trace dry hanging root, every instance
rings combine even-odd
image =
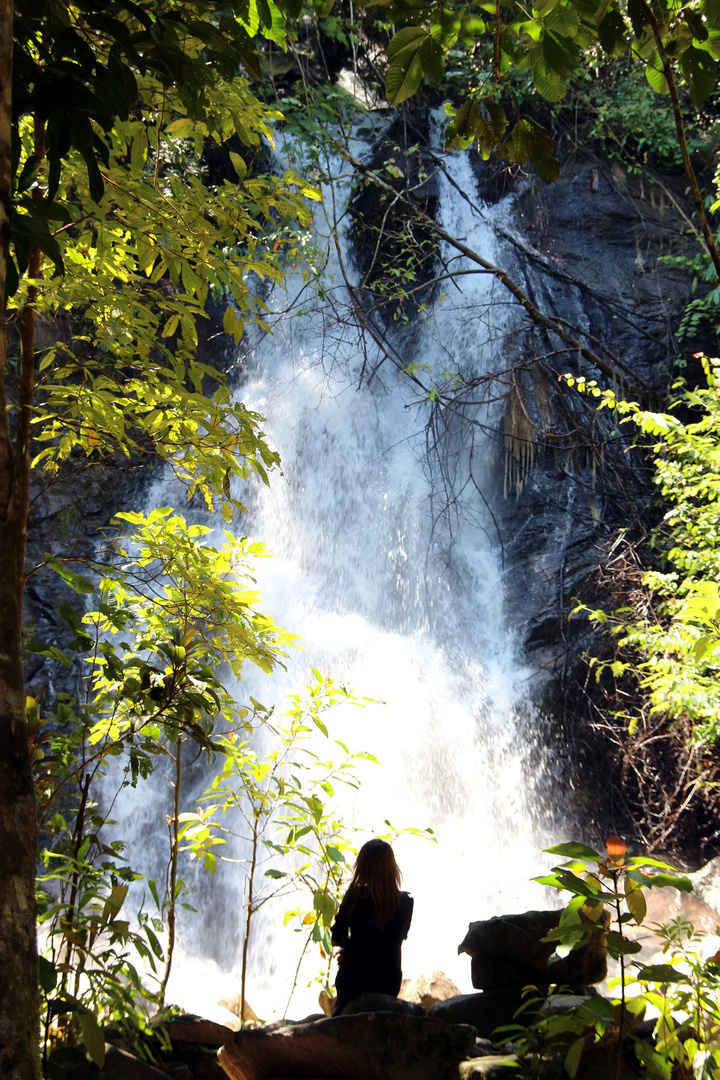
[[[504,495],[506,499],[513,492],[517,499],[521,495],[524,485],[533,465],[535,444],[535,428],[528,418],[518,387],[513,386],[510,393],[509,404],[504,420],[505,465],[504,470]]]

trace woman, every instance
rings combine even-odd
[[[400,891],[401,876],[391,846],[383,840],[373,839],[364,844],[358,854],[352,879],[331,931],[333,944],[341,946],[336,986],[336,1000],[334,1015],[340,1014],[347,1003],[363,992],[374,992],[397,996],[402,982],[401,948],[410,926],[413,910],[413,898],[406,892]]]

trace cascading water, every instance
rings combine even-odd
[[[485,495],[494,485],[499,459],[490,436],[474,432],[472,457],[460,430],[447,429],[443,472],[435,470],[426,452],[426,408],[409,378],[387,360],[376,368],[360,348],[357,328],[333,324],[332,306],[320,304],[307,316],[292,314],[292,297],[283,292],[273,300],[277,310],[291,308],[255,346],[238,392],[245,404],[265,416],[269,443],[280,451],[284,475],[251,496],[250,516],[240,527],[266,543],[275,558],[260,562],[256,572],[265,607],[279,624],[301,635],[303,647],[271,681],[249,669],[239,691],[271,705],[308,681],[310,666],[330,673],[383,704],[341,708],[329,717],[333,737],[379,756],[383,766],[363,766],[361,791],[343,797],[345,818],[369,832],[386,832],[385,819],[397,827],[432,828],[437,842],[402,836],[395,846],[405,885],[415,896],[415,916],[403,956],[406,976],[440,967],[465,991],[470,990],[468,959],[456,957],[469,920],[538,905],[543,893],[528,880],[539,868],[544,816],[534,797],[540,751],[518,646],[504,619],[501,557]],[[167,998],[208,1015],[221,993],[239,989],[242,876],[236,868],[222,878],[198,877],[193,903],[200,915],[186,918]],[[429,364],[434,371],[459,370],[467,377],[493,370],[503,328],[502,304],[494,305],[492,276],[459,276],[404,356],[404,364]],[[251,945],[248,1002],[266,1018],[284,1007],[299,952],[298,938],[282,926],[283,904],[265,908]],[[491,228],[441,175],[439,213],[443,227],[492,260],[501,260]],[[315,957],[301,976],[291,1014],[314,1011],[317,990],[303,996],[303,986],[319,965]],[[447,166],[460,190],[473,191],[475,182],[465,156],[455,154]],[[330,262],[325,289],[335,297],[345,290],[337,265]],[[491,405],[479,406],[477,419],[484,429],[498,424]],[[464,477],[462,493],[453,489],[452,473]],[[353,263],[344,238],[346,266]]]

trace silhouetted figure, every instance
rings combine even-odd
[[[373,839],[364,844],[358,854],[351,883],[343,900],[331,931],[333,944],[341,946],[336,984],[335,1016],[354,998],[365,991],[397,996],[402,982],[401,957],[402,942],[407,936],[413,913],[413,897],[399,889],[402,878],[390,845],[383,840]]]

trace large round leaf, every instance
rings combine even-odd
[[[387,70],[385,90],[388,102],[393,105],[401,104],[415,93],[419,87],[423,74],[421,62],[416,50],[403,50]]]

